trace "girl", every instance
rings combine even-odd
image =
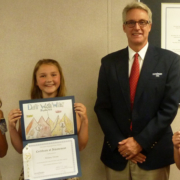
[[[44,59],[39,61],[38,61],[34,69],[32,81],[31,94],[31,99],[47,98],[60,97],[65,96],[66,91],[64,78],[61,67],[57,61],[50,59]],[[14,109],[12,110],[11,110],[8,117],[9,125],[9,130],[12,144],[16,150],[17,152],[22,153],[23,145],[22,143],[21,126],[19,119],[21,118],[22,114],[22,112],[18,109]],[[87,115],[86,108],[83,104],[79,103],[75,103],[74,106],[76,114],[78,135],[79,147],[80,151],[84,149],[87,143],[88,139],[88,119]],[[17,131],[16,126],[16,125],[19,120],[19,127]]]
[[[6,139],[5,132],[7,131],[6,124],[3,113],[0,109],[0,155],[1,158],[5,156],[7,152],[8,146]],[[2,103],[2,102],[0,99],[0,107],[1,109]],[[0,180],[2,180],[1,173],[0,174]]]
[[[180,131],[176,131],[178,132],[174,133],[172,140],[173,140],[174,148],[174,158],[176,165],[178,168],[179,170],[180,168]]]

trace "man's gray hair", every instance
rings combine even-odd
[[[126,19],[127,12],[133,9],[141,9],[146,11],[149,17],[149,20],[151,24],[152,22],[152,13],[149,7],[145,4],[141,2],[133,2],[129,4],[124,8],[122,13],[123,23],[125,23]]]

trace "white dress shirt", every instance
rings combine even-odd
[[[139,54],[138,58],[140,67],[140,73],[141,71],[141,70],[144,60],[148,47],[149,43],[148,43],[138,52],[133,51],[128,45],[129,59],[129,75],[130,77],[131,70],[134,60],[134,56],[137,52]]]

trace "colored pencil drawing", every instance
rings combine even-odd
[[[60,116],[58,115],[55,121],[52,121],[48,116],[48,118],[46,121],[42,116],[37,122],[35,118],[34,117],[28,125],[26,129],[26,139],[33,139],[49,137],[56,136],[60,136],[65,135],[74,134],[74,130],[72,121],[64,114],[62,118],[58,117]]]
[[[61,101],[53,101],[32,103],[24,104],[23,105],[24,126],[26,139],[34,139],[50,137],[57,136],[62,136],[67,135],[74,134],[74,121],[73,114],[72,101],[70,100],[63,100],[63,102]]]

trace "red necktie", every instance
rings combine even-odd
[[[139,56],[137,52],[134,57],[134,61],[132,67],[130,76],[129,80],[130,86],[130,95],[131,107],[131,111],[133,108],[134,101],[136,90],[136,89],[139,77],[140,71],[138,56]],[[132,122],[130,128],[132,131]]]

